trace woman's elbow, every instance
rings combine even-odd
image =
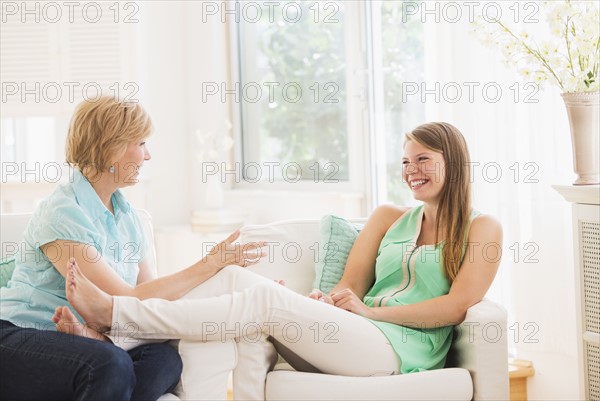
[[[456,325],[460,324],[465,320],[468,310],[471,306],[469,304],[464,302],[457,301],[452,303],[451,310],[449,314],[449,320],[451,320],[451,325]]]
[[[467,312],[467,309],[461,308],[457,308],[454,312],[452,318],[451,317],[452,323],[450,324],[454,325],[458,325],[462,323],[465,320]]]

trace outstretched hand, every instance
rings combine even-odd
[[[236,230],[224,240],[219,243],[212,248],[205,257],[205,260],[219,270],[228,265],[235,265],[243,267],[248,267],[259,262],[262,257],[266,256],[266,250],[262,248],[267,244],[263,241],[243,244],[237,243],[233,243],[240,237],[240,230]]]

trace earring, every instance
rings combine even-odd
[[[115,168],[114,166],[110,166],[108,170],[109,172],[109,173],[113,174],[115,172]]]

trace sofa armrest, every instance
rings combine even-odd
[[[479,303],[469,308],[464,321],[455,328],[453,345],[446,364],[447,367],[461,367],[470,371],[473,383],[473,400],[477,401],[492,400],[509,400],[509,394],[507,327],[507,313],[503,307],[489,300],[485,299]]]
[[[180,382],[174,392],[179,397],[183,400],[227,400],[227,386],[230,374],[237,362],[236,346],[234,340],[207,342],[188,340],[173,340],[169,343],[178,350],[184,366]]]

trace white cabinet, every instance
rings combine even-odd
[[[573,224],[575,273],[578,335],[578,352],[579,356],[581,396],[587,400],[600,400],[600,186],[554,186],[555,189],[563,195],[567,201],[573,202]]]

